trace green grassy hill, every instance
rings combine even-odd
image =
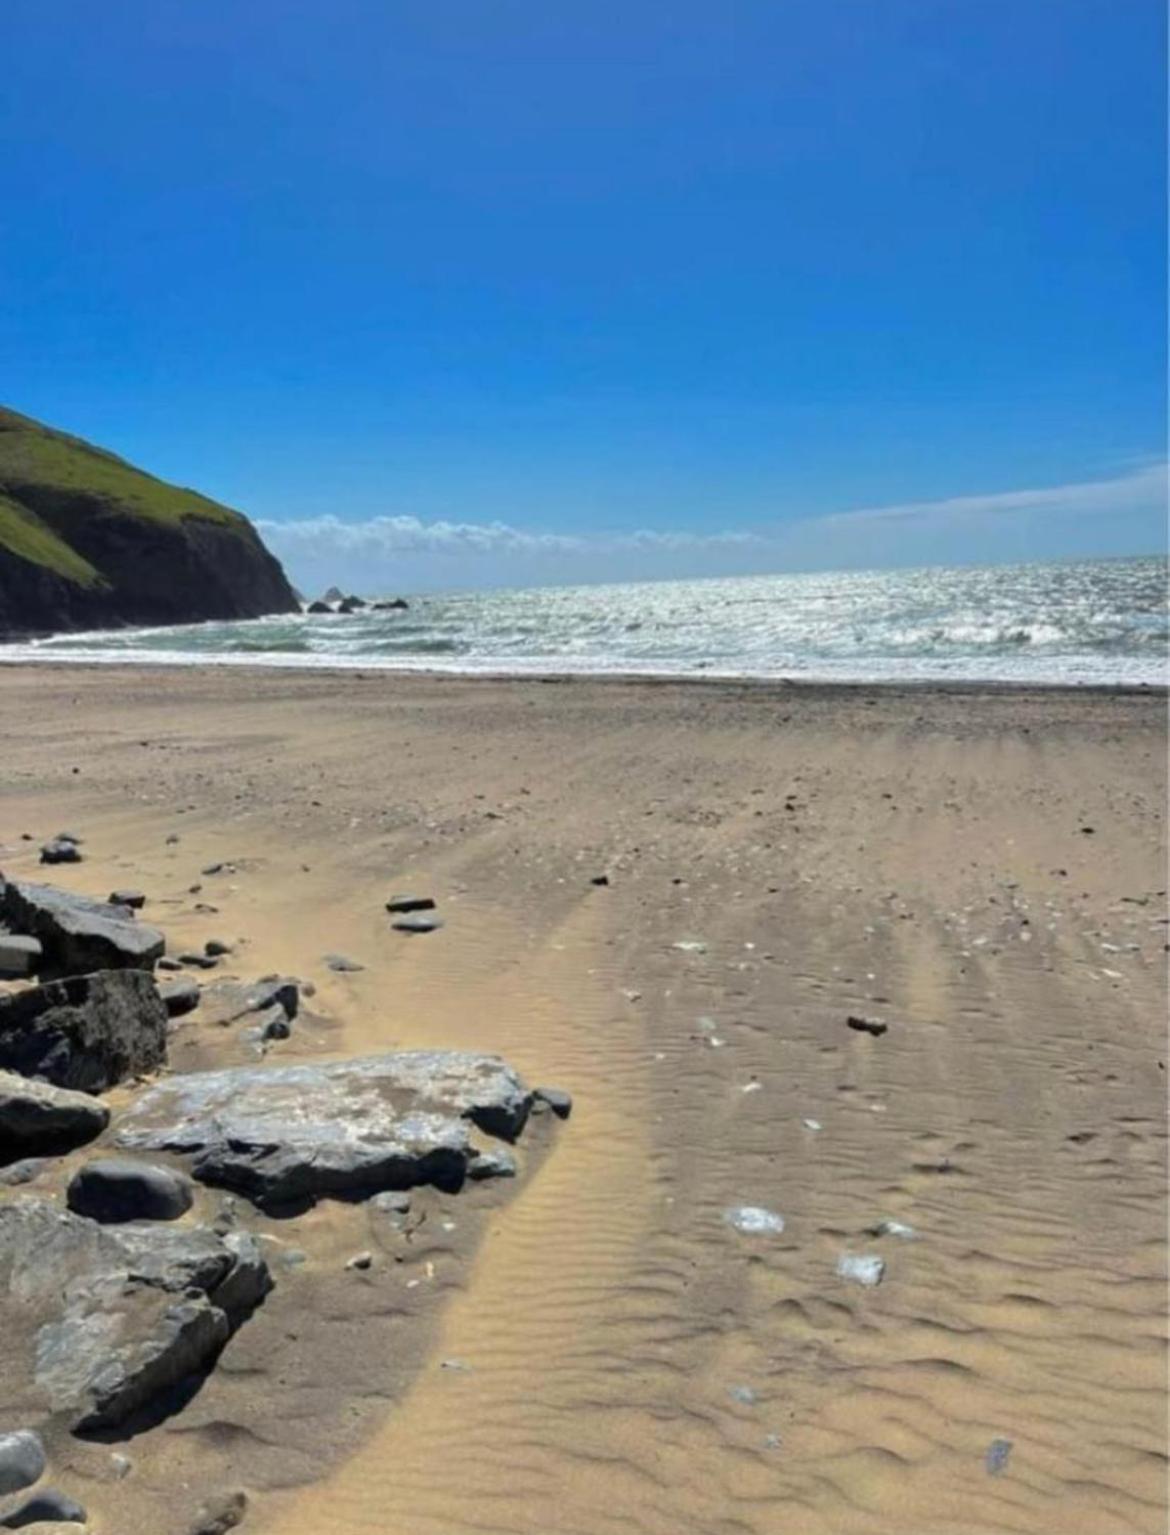
[[[280,568],[243,515],[189,489],[173,486],[82,440],[0,406],[0,633],[45,632],[54,629],[250,617],[269,612],[296,611],[296,600]]]

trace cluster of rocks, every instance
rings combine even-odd
[[[345,595],[337,587],[331,587],[322,597],[309,603],[306,610],[309,614],[317,615],[328,614],[349,615],[366,610],[373,611],[406,611],[409,607],[408,601],[400,597],[370,602],[353,594]]]
[[[409,1050],[332,1063],[268,1064],[166,1075],[169,1041],[189,1013],[208,1037],[230,1028],[262,1057],[273,1041],[288,1038],[299,1008],[299,983],[281,975],[260,980],[156,978],[166,945],[162,932],[138,919],[141,892],[116,892],[107,903],[0,875],[0,957],[15,984],[0,988],[0,1370],[11,1431],[0,1433],[0,1528],[85,1519],[85,1510],[62,1492],[36,1488],[46,1469],[39,1433],[129,1434],[176,1411],[211,1369],[226,1342],[274,1286],[256,1237],[216,1208],[210,1190],[229,1189],[262,1210],[292,1215],[321,1197],[402,1201],[419,1184],[455,1192],[467,1182],[515,1175],[514,1144],[533,1113],[569,1114],[567,1093],[531,1088],[498,1056],[469,1052]],[[147,1078],[124,1106],[113,1109],[102,1094]],[[402,897],[404,918],[434,912],[430,898]],[[64,1194],[26,1192],[20,1186],[35,1182]]]
[[[25,1495],[11,1502],[0,1517],[0,1528],[14,1529],[37,1525],[83,1523],[87,1516],[84,1507],[57,1489],[43,1486],[31,1494],[27,1491],[42,1481],[48,1465],[43,1442],[39,1434],[27,1429],[0,1433],[0,1498],[17,1492]]]

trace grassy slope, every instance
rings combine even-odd
[[[0,549],[5,549],[34,564],[40,565],[85,587],[95,586],[101,579],[94,567],[67,544],[30,511],[0,492]]]
[[[46,519],[21,504],[21,486],[33,486],[55,492],[84,494],[110,503],[122,514],[168,524],[194,517],[230,526],[248,527],[243,516],[193,491],[169,485],[105,451],[0,406],[0,547],[83,585],[93,585],[99,574],[47,525]]]

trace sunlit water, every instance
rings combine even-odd
[[[69,635],[0,648],[2,660],[333,666],[475,673],[610,673],[858,680],[987,680],[1054,683],[1164,683],[1167,679],[1167,564],[1151,557],[1002,567],[792,575],[433,595],[411,598],[409,611],[368,612],[351,616],[284,616],[252,621]]]

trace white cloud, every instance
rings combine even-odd
[[[502,522],[427,521],[406,513],[350,522],[332,515],[297,521],[260,520],[259,529],[298,585],[307,591],[336,582],[369,591],[506,584],[536,584],[816,569],[1043,558],[1064,555],[1141,552],[1164,545],[1168,466],[1159,462],[1104,480],[866,508],[746,530],[567,533],[524,529]]]
[[[760,533],[730,531],[702,534],[680,531],[639,530],[626,534],[577,535],[523,530],[501,522],[483,523],[425,522],[413,515],[382,516],[361,522],[347,522],[330,515],[296,522],[259,521],[257,525],[264,538],[291,558],[297,551],[330,548],[341,554],[493,553],[510,552],[533,555],[631,552],[643,550],[697,550],[758,544],[767,541]]]
[[[837,525],[862,522],[947,522],[951,523],[1023,513],[1049,511],[1062,515],[1108,515],[1166,505],[1168,483],[1166,463],[1149,465],[1111,479],[997,493],[874,507],[841,513],[818,519],[819,523]]]

